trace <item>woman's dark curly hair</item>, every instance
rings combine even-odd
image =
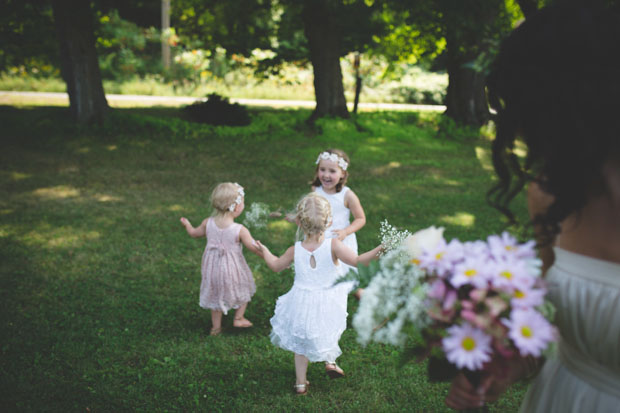
[[[492,146],[493,163],[499,182],[488,193],[489,202],[514,221],[508,205],[529,180],[537,182],[543,190],[555,199],[545,213],[535,218],[534,223],[541,224],[544,242],[550,242],[559,231],[559,223],[573,213],[578,213],[586,204],[590,197],[605,194],[606,188],[601,169],[605,162],[612,159],[620,160],[620,16],[618,10],[588,2],[563,1],[544,9],[528,19],[504,40],[487,80],[489,102],[496,113],[496,137]],[[524,162],[520,161],[515,152],[515,145],[520,137],[527,146],[527,155]]]

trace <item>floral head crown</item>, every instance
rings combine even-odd
[[[322,160],[328,160],[337,163],[340,168],[344,171],[346,171],[348,166],[348,164],[345,159],[344,159],[337,154],[335,153],[326,152],[322,152],[318,157],[315,163],[318,164]]]
[[[235,211],[236,206],[240,204],[242,202],[244,195],[244,188],[237,183],[233,183],[237,186],[237,191],[238,193],[237,197],[233,203],[229,206],[228,210],[231,212]]]

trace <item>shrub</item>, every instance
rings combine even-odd
[[[444,115],[439,118],[437,134],[437,138],[443,139],[443,138],[463,141],[464,140],[469,140],[479,138],[481,135],[480,128],[466,125],[460,125],[453,119],[446,115]]]
[[[231,104],[227,98],[214,93],[207,96],[207,100],[201,100],[185,107],[184,112],[188,114],[190,118],[196,122],[205,123],[213,125],[244,126],[251,124],[251,120],[246,108],[237,103]]]

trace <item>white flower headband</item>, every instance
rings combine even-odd
[[[328,160],[337,163],[340,168],[344,171],[346,171],[348,166],[348,163],[341,157],[335,153],[323,152],[318,157],[315,163],[318,164],[322,160]]]
[[[244,193],[244,189],[237,183],[234,184],[238,187],[237,190],[238,194],[237,197],[233,203],[229,206],[228,210],[231,212],[235,211],[236,206],[240,204],[242,201],[245,194]]]

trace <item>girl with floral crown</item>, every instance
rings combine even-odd
[[[194,238],[207,236],[207,244],[203,254],[201,267],[202,279],[200,290],[199,303],[200,307],[211,310],[212,327],[209,335],[218,335],[221,331],[222,314],[226,314],[231,309],[236,309],[233,326],[239,328],[252,327],[252,323],[244,317],[247,305],[256,290],[254,280],[250,269],[242,253],[242,245],[258,255],[262,255],[248,229],[233,221],[244,211],[244,189],[238,184],[229,182],[218,184],[211,194],[211,202],[213,209],[212,217],[204,219],[198,227],[194,228],[186,218],[179,219],[189,235]]]
[[[295,274],[294,284],[289,292],[277,299],[274,317],[271,318],[272,331],[270,335],[272,343],[295,354],[296,385],[295,392],[301,395],[306,394],[308,384],[306,374],[309,362],[324,361],[327,375],[331,378],[339,378],[345,376],[343,371],[336,363],[336,359],[342,354],[338,342],[346,327],[347,310],[342,303],[339,285],[334,286],[335,281],[341,276],[340,261],[353,266],[360,262],[366,264],[377,257],[383,247],[379,246],[359,256],[336,237],[332,238],[326,237],[326,231],[331,222],[331,208],[329,202],[323,197],[315,193],[310,193],[301,199],[297,206],[294,219],[305,236],[303,241],[298,241],[279,257],[274,256],[264,245],[257,241],[258,246],[269,268],[276,272],[282,271],[294,262]]]
[[[311,189],[328,200],[331,207],[333,220],[330,226],[326,229],[325,236],[329,238],[336,238],[344,243],[348,247],[357,253],[358,249],[356,234],[366,223],[364,210],[357,195],[346,185],[349,175],[348,171],[350,163],[349,158],[345,152],[339,149],[327,149],[319,154],[316,161],[316,167],[314,179],[311,183]],[[354,287],[354,283],[343,283],[342,288],[347,293],[343,296],[346,304],[346,296]],[[348,272],[352,267],[343,264],[343,273]],[[356,296],[362,291],[357,290]],[[353,220],[349,220],[352,214]]]

